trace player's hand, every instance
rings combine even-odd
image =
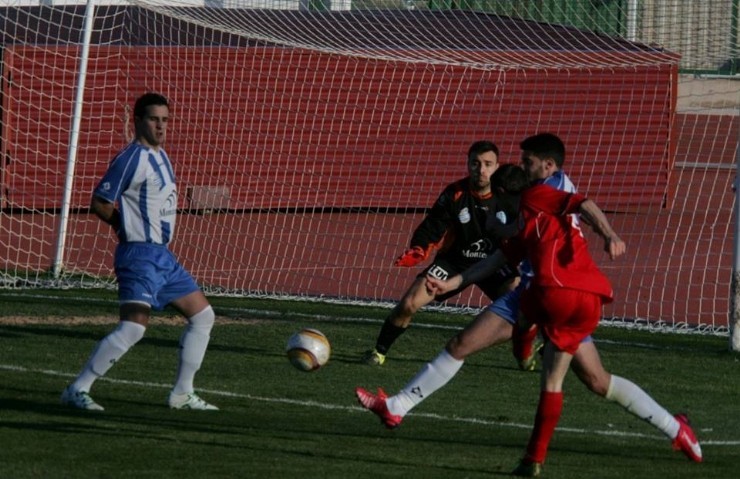
[[[427,291],[432,295],[437,296],[459,288],[462,283],[462,276],[456,275],[446,280],[441,280],[431,276],[427,276],[425,284]]]
[[[394,266],[406,267],[410,267],[415,266],[424,261],[428,257],[428,253],[423,249],[419,246],[415,246],[415,247],[408,249],[402,254],[394,261]]]
[[[613,260],[622,255],[626,252],[626,245],[624,241],[620,238],[618,236],[614,235],[607,240],[605,244],[605,250],[609,255],[611,260]]]

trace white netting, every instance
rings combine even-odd
[[[127,109],[144,90],[160,90],[173,101],[173,120],[167,147],[179,177],[182,210],[174,249],[211,293],[312,297],[381,302],[396,300],[416,272],[391,267],[424,212],[445,185],[465,174],[464,155],[471,141],[490,138],[501,147],[503,161],[518,161],[518,142],[535,131],[554,131],[565,139],[569,153],[565,168],[582,191],[603,205],[630,247],[629,258],[610,264],[594,247],[597,258],[614,282],[618,299],[606,313],[642,323],[724,331],[729,306],[734,197],[731,191],[738,134],[737,17],[732,1],[692,2],[493,1],[465,4],[468,10],[451,10],[442,2],[341,2],[208,3],[142,2],[96,7],[70,215],[61,258],[57,255],[61,203],[80,60],[85,6],[2,6],[2,144],[6,162],[1,170],[0,253],[3,283],[6,287],[110,281],[113,235],[86,211],[91,189],[109,161],[130,135]],[[487,301],[476,290],[457,299],[456,305],[476,307]],[[57,258],[64,268],[58,279],[47,273]]]

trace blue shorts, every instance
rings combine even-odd
[[[527,282],[523,276],[520,282],[515,289],[506,293],[499,297],[485,309],[499,316],[506,321],[513,325],[517,323],[519,312],[519,303],[521,294],[526,288]]]
[[[120,243],[115,250],[114,261],[114,266],[119,288],[118,294],[120,303],[138,302],[148,304],[155,310],[162,310],[171,302],[196,291],[200,289],[194,279],[179,263],[172,252],[164,245],[144,243]]]

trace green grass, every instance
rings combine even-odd
[[[67,326],[58,316],[117,316],[112,292],[1,292],[0,297],[0,478],[174,478],[178,477],[443,478],[476,478],[506,476],[521,455],[526,444],[538,397],[538,374],[517,371],[508,346],[492,348],[471,358],[450,384],[425,401],[394,431],[385,430],[375,416],[356,405],[353,388],[382,386],[393,394],[428,360],[434,357],[454,331],[449,328],[463,325],[470,317],[425,313],[416,318],[415,327],[399,339],[384,367],[373,368],[357,363],[358,356],[374,342],[384,310],[308,303],[214,298],[217,312],[243,321],[215,326],[208,354],[195,383],[202,396],[222,408],[217,412],[170,411],[165,400],[175,372],[177,340],[183,328],[159,323],[92,389],[93,397],[107,409],[102,413],[87,413],[62,407],[58,401],[62,389],[76,374],[98,340],[112,328],[112,324]],[[693,464],[671,449],[669,439],[615,405],[592,395],[570,375],[566,380],[566,401],[561,422],[552,442],[544,478],[734,478],[740,456],[740,356],[727,351],[727,337],[658,334],[601,327],[596,338],[606,367],[637,382],[671,411],[688,411],[703,445],[705,464]],[[334,349],[330,364],[315,373],[302,373],[290,365],[282,352],[288,335],[303,326],[317,327],[330,337]],[[20,314],[52,317],[52,321],[33,325],[2,325],[2,316]],[[39,297],[53,294],[54,303]]]

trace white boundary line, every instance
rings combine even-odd
[[[251,401],[281,404],[287,404],[329,410],[341,410],[351,412],[367,412],[364,408],[357,406],[348,406],[311,401],[306,401],[275,397],[266,397],[220,390],[212,390],[199,388],[200,392],[218,396],[243,399]],[[532,424],[526,424],[502,422],[470,417],[451,416],[419,412],[415,412],[408,415],[411,416],[448,422],[465,423],[478,425],[520,429],[530,429]],[[595,430],[579,428],[558,427],[556,431],[587,435],[627,437],[666,441],[666,436],[611,430]],[[12,372],[35,374],[42,374],[57,377],[75,377],[75,374],[45,369],[35,369],[12,365],[0,364],[0,370]],[[116,384],[122,384],[147,388],[170,389],[172,384],[113,379],[104,377],[101,380]],[[721,441],[709,440],[701,440],[701,446],[740,446],[740,440]]]

